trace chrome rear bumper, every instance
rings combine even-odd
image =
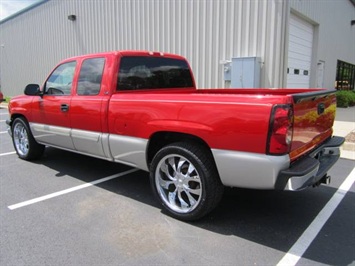
[[[327,171],[336,163],[340,156],[340,146],[344,143],[345,139],[341,137],[334,136],[324,143],[319,147],[307,156],[297,161],[291,165],[288,169],[281,171],[277,178],[277,181],[275,185],[275,189],[296,190],[301,190],[307,187],[318,184],[323,181],[325,182],[329,180],[329,177],[327,175]]]

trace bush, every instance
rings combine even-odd
[[[354,106],[355,104],[355,92],[353,91],[349,91],[341,90],[336,92],[337,102],[337,107],[345,107]]]

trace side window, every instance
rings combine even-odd
[[[72,61],[74,62],[70,62],[59,65],[53,72],[50,76],[46,82],[45,87],[45,92],[46,94],[55,95],[70,95],[71,93],[73,79],[75,70],[76,62],[77,61]]]
[[[95,95],[99,94],[101,85],[103,71],[105,62],[105,58],[91,58],[93,59],[88,59],[84,60],[83,64],[82,64],[79,76],[78,84],[77,89],[77,94],[80,95]]]
[[[178,88],[187,88],[194,87],[193,81],[190,70],[186,61],[184,60],[160,57],[136,56],[128,57],[121,57],[119,73],[118,75],[117,90],[128,90],[151,89]]]

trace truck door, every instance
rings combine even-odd
[[[107,68],[108,63],[105,57],[96,57],[94,58],[88,58],[83,60],[81,66],[78,78],[77,86],[75,94],[72,98],[71,105],[71,123],[72,127],[71,136],[76,150],[82,153],[104,158],[110,157],[108,150],[103,147],[109,146],[104,144],[108,142],[108,135],[106,127],[107,111],[108,102],[110,96],[107,91],[107,87],[102,81],[110,78],[107,74],[103,80],[103,74],[105,63]]]
[[[38,97],[33,103],[33,121],[31,124],[32,133],[38,141],[42,143],[69,149],[74,149],[73,143],[70,136],[70,106],[74,81],[74,77],[77,61],[70,61],[57,66],[48,78],[44,85],[42,97]]]

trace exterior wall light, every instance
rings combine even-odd
[[[69,15],[68,18],[68,20],[73,21],[77,20],[76,19],[76,15]]]

